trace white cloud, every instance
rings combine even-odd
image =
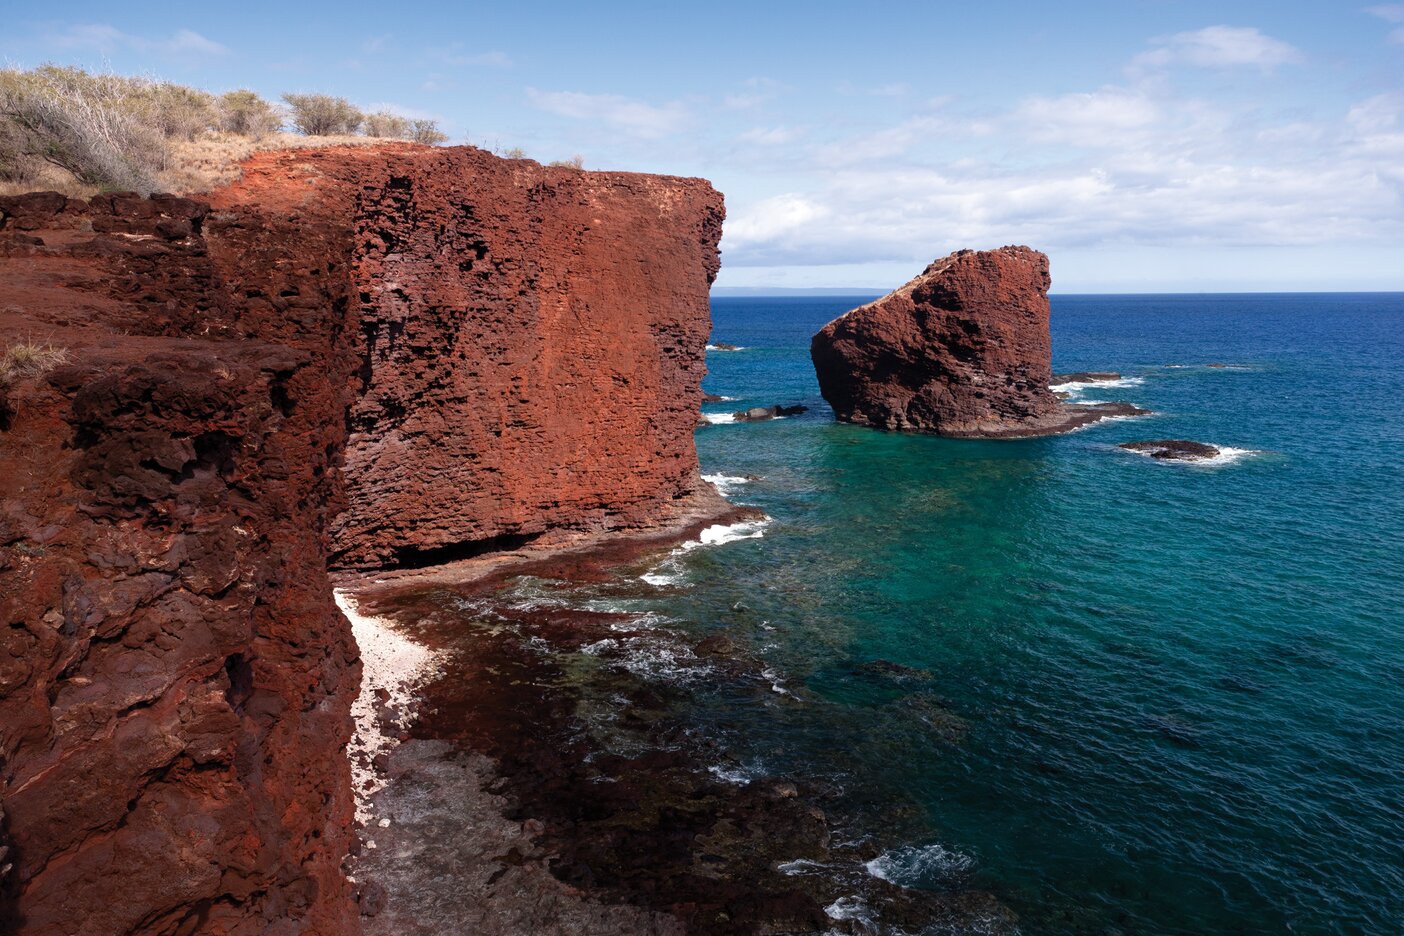
[[[921,144],[942,134],[958,132],[958,128],[944,118],[934,115],[918,115],[906,119],[893,126],[825,145],[816,152],[816,160],[824,166],[843,166],[902,157]]]
[[[887,97],[901,97],[907,95],[911,90],[909,85],[903,82],[898,82],[880,86],[871,90],[869,93],[874,96]]]
[[[677,132],[689,121],[688,110],[679,102],[672,102],[659,106],[618,95],[560,91],[548,92],[529,87],[526,92],[528,101],[538,109],[564,117],[605,124],[640,137],[657,138]]]
[[[46,37],[46,41],[59,48],[72,49],[90,49],[105,53],[129,50],[149,54],[162,54],[172,56],[204,56],[228,54],[229,50],[224,46],[192,30],[181,29],[165,38],[142,37],[124,32],[109,24],[78,24]]]
[[[752,77],[743,83],[744,91],[727,94],[722,98],[722,106],[727,109],[740,110],[755,108],[771,100],[779,93],[780,87],[779,83],[772,79],[763,77]]]
[[[1404,23],[1404,4],[1386,4],[1366,8],[1365,12],[1391,23]]]
[[[1022,129],[1034,140],[1095,145],[1117,140],[1129,132],[1141,130],[1154,124],[1160,117],[1159,106],[1145,94],[1118,88],[1104,88],[1095,92],[1066,94],[1055,98],[1039,97],[1028,98],[1018,105],[1014,114],[1017,129]]]
[[[761,200],[743,212],[734,214],[725,224],[725,247],[771,241],[781,236],[801,231],[827,215],[829,210],[801,195],[783,194]]]
[[[454,42],[450,46],[432,51],[433,56],[443,64],[456,67],[479,67],[510,68],[515,64],[511,57],[505,52],[495,50],[485,51],[470,51],[460,42]]]
[[[1151,41],[1155,48],[1136,57],[1132,63],[1132,71],[1160,68],[1175,65],[1187,65],[1206,68],[1255,67],[1267,71],[1281,65],[1301,63],[1303,59],[1302,53],[1290,44],[1263,34],[1256,28],[1219,25],[1158,38]]]
[[[799,128],[784,126],[778,126],[769,128],[759,127],[752,128],[738,135],[738,141],[763,146],[778,146],[794,142],[804,135],[804,131]]]
[[[1404,239],[1404,92],[1381,94],[1342,109],[1334,120],[1266,119],[1254,109],[1111,87],[1085,94],[1029,99],[985,120],[999,130],[982,157],[946,158],[941,150],[917,145],[932,130],[919,115],[834,147],[857,147],[872,139],[893,144],[870,148],[872,155],[813,173],[811,186],[750,204],[733,198],[725,243],[727,266],[788,268],[862,263],[919,264],[956,247],[1026,243],[1056,253],[1084,254],[1087,249],[1185,250],[1294,248],[1398,243]]]

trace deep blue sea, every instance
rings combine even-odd
[[[777,701],[700,698],[696,718],[715,727],[748,770],[828,777],[851,799],[853,833],[902,837],[875,871],[918,887],[957,874],[993,891],[1020,914],[1025,933],[1404,933],[1404,369],[1404,294],[1273,295],[1054,296],[1052,323],[1054,371],[1119,370],[1124,385],[1083,389],[1082,399],[1128,399],[1158,414],[1041,440],[983,442],[893,434],[836,424],[819,394],[807,351],[811,334],[859,299],[714,299],[714,339],[745,350],[710,353],[705,388],[736,400],[703,407],[714,414],[754,405],[806,403],[808,414],[768,423],[706,426],[697,433],[704,474],[751,480],[727,485],[732,499],[759,506],[773,519],[759,536],[674,556],[661,571],[677,581],[655,604],[661,615],[696,633],[720,631],[765,659],[778,684]],[[1193,439],[1245,452],[1218,465],[1165,464],[1115,448],[1116,442],[1164,438]],[[862,664],[878,660],[926,671],[909,677]]]
[[[717,632],[763,663],[774,691],[741,692],[693,678],[685,721],[729,752],[718,773],[736,779],[784,774],[835,790],[839,835],[883,849],[866,871],[911,887],[987,889],[1017,913],[1024,934],[1404,933],[1404,333],[1404,294],[1054,296],[1052,324],[1054,371],[1117,370],[1121,384],[1076,389],[1081,399],[1128,400],[1156,412],[1046,440],[953,441],[836,424],[819,394],[808,354],[810,335],[860,298],[714,299],[714,339],[743,349],[709,352],[705,389],[734,399],[703,407],[717,419],[744,406],[805,403],[808,413],[772,422],[706,425],[696,433],[702,466],[736,501],[760,507],[771,520],[634,569],[650,587],[600,605],[648,614],[682,646]],[[1116,448],[1118,442],[1167,438],[1197,439],[1229,450],[1215,465],[1164,463]],[[676,650],[640,648],[634,669],[660,679],[688,678]]]

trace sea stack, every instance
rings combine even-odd
[[[930,264],[920,275],[887,296],[850,311],[826,326],[812,339],[811,352],[822,393],[841,421],[894,430],[917,431],[957,437],[1002,437],[1044,434],[1062,421],[1059,402],[1049,389],[1051,370],[1048,291],[1050,280],[1048,256],[1024,246],[1009,246],[989,251],[960,250]]]
[[[841,421],[881,428],[967,438],[1014,438],[1059,433],[1111,415],[1137,415],[1145,412],[1127,404],[1076,405],[1062,403],[1049,389],[1051,370],[1048,290],[1050,283],[1048,256],[1023,245],[988,251],[961,250],[933,262],[919,276],[885,297],[850,311],[824,327],[812,340],[811,352],[822,394]]]

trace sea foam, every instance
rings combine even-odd
[[[722,474],[713,474],[709,475],[702,475],[702,479],[714,485],[723,496],[729,496],[736,487],[749,483],[750,479],[743,477],[730,476]]]
[[[1186,467],[1223,467],[1235,464],[1249,457],[1265,454],[1262,450],[1239,448],[1205,443],[1211,445],[1218,450],[1218,454],[1210,457],[1152,459],[1163,464],[1171,464]],[[1132,449],[1121,449],[1146,458],[1153,458],[1151,452]]]
[[[702,530],[698,540],[685,543],[678,548],[682,551],[687,551],[704,546],[715,546],[746,539],[762,538],[765,530],[771,523],[771,519],[767,517],[759,520],[743,521],[731,525],[715,524]]]
[[[1079,395],[1092,388],[1122,388],[1140,386],[1145,382],[1143,377],[1125,377],[1115,380],[1078,382],[1072,381],[1050,386],[1051,391],[1071,394],[1070,402],[1090,403],[1095,401],[1078,399]]]
[[[938,844],[922,846],[905,846],[887,851],[865,864],[866,871],[874,877],[905,887],[916,887],[940,878],[968,870],[975,864],[972,858]]]

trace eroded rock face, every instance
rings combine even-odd
[[[693,441],[709,325],[708,289],[716,273],[723,209],[720,195],[702,180],[550,168],[463,148],[366,156],[353,150],[311,158],[298,151],[260,156],[217,202],[312,199],[331,187],[353,192],[355,314],[360,361],[344,469],[353,497],[334,527],[335,561],[343,566],[424,565],[567,532],[593,532],[646,526],[687,500],[710,495],[698,472]]]
[[[333,554],[352,566],[448,558],[454,549],[582,530],[641,526],[720,500],[698,477],[693,441],[721,203],[706,182],[546,168],[470,150],[433,150],[405,145],[260,155],[241,183],[204,202],[114,195],[83,202],[52,195],[0,200],[0,343],[37,336],[68,351],[68,364],[4,388],[0,401],[0,843],[0,931],[34,933],[356,933],[359,918],[340,864],[349,847],[353,800],[344,752],[360,665],[349,627],[333,603],[325,571]]]
[[[1048,388],[1051,376],[1048,290],[1050,282],[1048,257],[1027,247],[1007,247],[990,251],[961,250],[932,263],[922,274],[889,295],[851,311],[826,326],[813,338],[811,350],[822,393],[840,420],[892,430],[916,431],[963,437],[995,437],[1044,434],[1063,422],[1060,404]]]
[[[0,931],[47,934],[354,932],[357,925],[340,862],[350,842],[352,798],[344,755],[360,664],[348,627],[330,600],[323,531],[341,496],[336,471],[352,361],[336,340],[349,296],[320,259],[347,250],[346,234],[326,225],[242,213],[209,219],[207,206],[183,200],[108,196],[85,203],[57,198],[0,202],[0,346],[38,335],[67,350],[68,364],[13,382],[0,442],[0,775],[7,863]],[[26,234],[13,238],[9,222],[18,217]]]

